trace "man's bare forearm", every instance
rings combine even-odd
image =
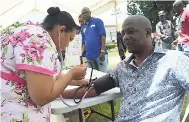
[[[101,50],[105,50],[105,48],[106,36],[102,35],[101,38]]]
[[[86,48],[85,44],[82,44],[82,54],[85,52]]]

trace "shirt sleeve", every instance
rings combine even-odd
[[[106,37],[106,33],[103,21],[101,19],[97,19],[98,21],[97,20],[97,25],[100,36],[105,35]]]
[[[158,25],[157,23],[156,28],[156,34],[157,32],[160,36],[161,35],[159,23]]]
[[[189,91],[189,54],[187,53],[183,54],[185,53],[181,54],[178,58],[178,59],[175,70],[174,69],[176,79],[180,82],[179,83],[181,86],[182,87],[187,90]]]
[[[185,9],[181,17],[182,19],[182,21],[189,21],[188,18],[189,20],[189,10]]]
[[[115,69],[109,71],[108,73],[110,76],[111,77],[114,79],[115,85],[117,87],[119,87],[119,72],[121,65],[121,61],[116,67]]]
[[[52,76],[59,71],[58,67],[60,67],[60,63],[58,59],[58,54],[56,53],[56,49],[54,44],[52,40],[47,32],[43,31],[36,30],[36,32],[31,34],[30,32],[26,32],[28,36],[23,37],[22,42],[22,44],[17,44],[17,45],[14,49],[14,53],[16,61],[16,66],[18,70],[27,70],[36,72]],[[17,35],[19,35],[18,33]]]

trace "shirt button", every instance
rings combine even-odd
[[[128,105],[132,104],[130,103],[129,101]]]
[[[138,89],[134,88],[134,92],[135,91]]]
[[[139,78],[139,75],[137,75],[137,78]]]

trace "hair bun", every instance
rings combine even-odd
[[[50,7],[47,11],[48,14],[51,15],[55,15],[60,13],[60,11],[59,7]]]

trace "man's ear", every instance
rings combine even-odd
[[[147,28],[146,31],[146,37],[151,37],[151,31],[152,33],[151,29]]]

